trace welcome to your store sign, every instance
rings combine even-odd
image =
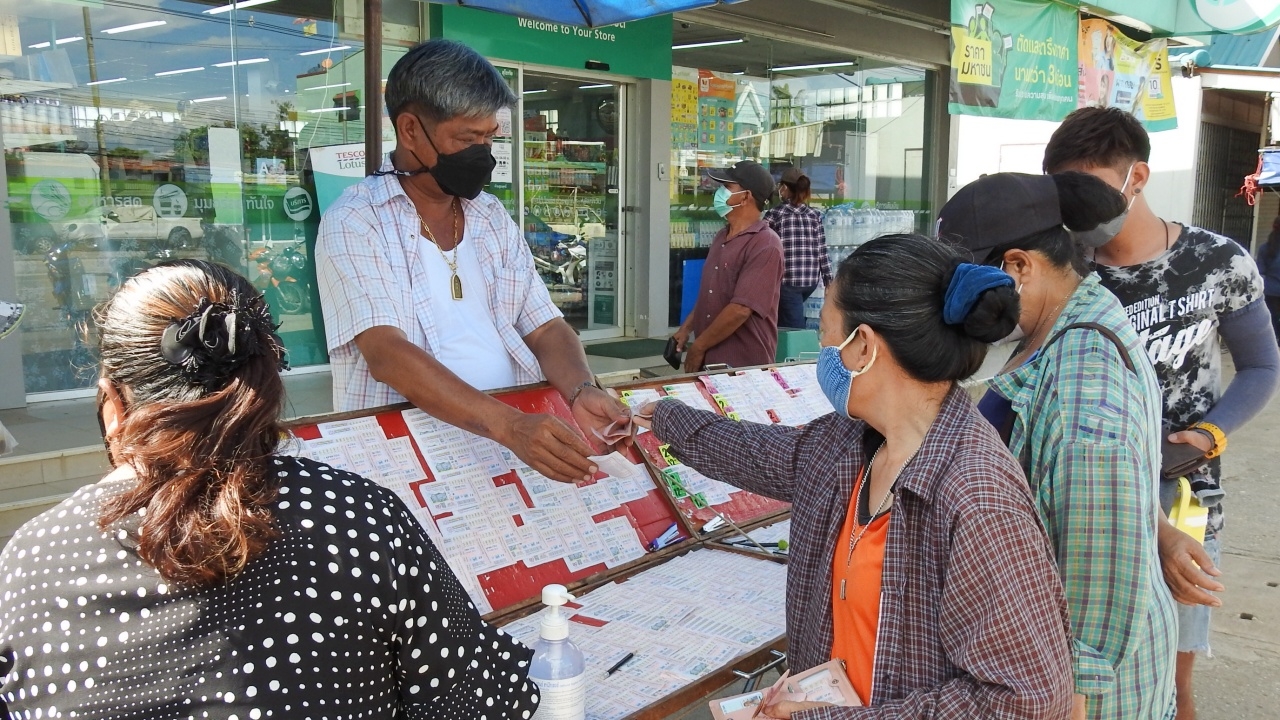
[[[607,64],[611,73],[644,78],[670,79],[672,27],[670,15],[592,28],[535,20],[474,9],[445,5],[430,5],[430,35],[461,41],[488,58],[533,63],[583,70],[588,62]]]

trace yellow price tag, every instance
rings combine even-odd
[[[681,464],[679,460],[671,453],[669,444],[664,444],[658,448],[661,455],[668,465],[674,465]]]
[[[954,47],[951,65],[957,72],[957,81],[961,83],[993,86],[993,52],[991,40],[972,38],[965,27],[953,26],[951,29]]]

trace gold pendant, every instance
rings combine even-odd
[[[459,277],[456,272],[452,274],[451,282],[452,290],[452,298],[455,300],[459,300],[463,299],[463,294],[462,285]]]
[[[846,580],[842,579],[840,585],[840,599],[842,600],[846,599]]]

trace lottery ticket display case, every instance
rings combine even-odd
[[[701,475],[645,430],[620,450],[595,458],[600,470],[589,484],[556,483],[529,467],[507,448],[442,422],[407,404],[292,421],[289,452],[358,473],[395,492],[414,514],[486,619],[528,644],[536,640],[540,592],[546,584],[565,584],[578,598],[570,607],[571,636],[588,657],[588,718],[660,718],[732,681],[778,661],[778,651],[785,647],[785,562],[789,506]],[[735,420],[801,425],[823,413],[812,364],[757,368],[626,383],[607,390],[634,408],[665,395]],[[577,428],[567,402],[546,384],[494,391],[492,396],[524,412],[552,414]],[[630,653],[634,657],[612,675],[604,672]]]

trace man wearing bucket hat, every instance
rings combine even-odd
[[[759,163],[743,160],[731,167],[708,172],[708,177],[722,185],[714,195],[713,208],[728,224],[715,237],[704,266],[697,300],[693,309],[674,336],[677,351],[686,352],[683,369],[693,373],[709,363],[739,367],[766,364],[774,360],[777,345],[779,296],[784,267],[782,243],[778,236],[762,218],[762,212],[774,189],[774,179]]]

